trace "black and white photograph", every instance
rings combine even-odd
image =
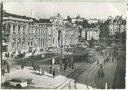
[[[126,89],[126,41],[127,19],[127,12],[128,7],[126,2],[78,2],[27,2],[21,1],[23,2],[0,2],[0,17],[1,45],[1,89],[81,89],[85,90],[92,89]]]

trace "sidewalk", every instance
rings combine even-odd
[[[38,74],[40,73],[37,71],[31,70],[31,68],[29,67],[25,67],[27,68],[21,69],[20,68],[13,71],[8,74],[6,74],[6,75],[2,77],[2,80],[3,82],[12,78],[32,78],[34,82],[34,85],[29,85],[31,86],[38,87],[47,88],[51,89],[49,88],[54,88],[59,86],[64,79],[65,81],[66,77],[65,76],[59,75],[54,78],[53,79],[52,75],[46,72],[45,71],[45,75]]]
[[[109,89],[109,88],[112,88],[113,80],[114,80],[115,72],[116,72],[116,67],[117,67],[117,61],[115,60],[115,62],[112,63],[112,62],[108,62],[109,63],[103,64],[104,58],[106,58],[107,57],[107,54],[104,55],[103,57],[99,56],[99,58],[103,66],[104,76],[103,79],[100,78],[98,77],[98,72],[96,72],[96,75],[95,75],[94,80],[95,80],[95,82],[98,88],[100,88],[100,89],[105,89],[105,85],[107,83],[107,88]],[[104,57],[104,58],[103,58]]]

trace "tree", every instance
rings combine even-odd
[[[70,17],[71,16],[67,16],[67,20],[71,23],[72,21]]]
[[[83,22],[83,28],[88,28],[90,25],[86,19],[84,19]]]

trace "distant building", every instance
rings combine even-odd
[[[94,28],[88,28],[86,29],[87,33],[87,39],[88,41],[91,40],[92,37],[93,39],[98,41],[99,39],[99,31],[101,31],[97,28],[98,29]]]
[[[74,45],[78,43],[79,31],[77,27],[74,27],[70,25],[65,25],[65,45],[69,45],[67,46],[72,45]]]
[[[92,19],[88,20],[88,22],[89,26],[87,27],[85,31],[86,31],[86,39],[87,41],[91,40],[92,37],[93,39],[98,41],[99,39],[99,35],[100,31],[99,26],[99,20],[97,19]]]
[[[100,40],[107,44],[107,45],[111,45],[111,43],[115,43],[116,40],[118,42],[121,41],[122,36],[121,35],[123,32],[126,33],[126,20],[121,17],[122,16],[117,16],[114,18],[110,16],[109,16],[107,20],[105,22],[101,22],[100,29]]]

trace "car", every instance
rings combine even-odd
[[[26,79],[14,78],[10,80],[8,80],[5,82],[7,86],[8,85],[13,86],[17,88],[22,88],[27,86],[27,84],[28,84]]]

